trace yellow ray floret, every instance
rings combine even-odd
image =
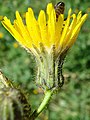
[[[50,50],[51,50],[52,46],[55,45],[56,52],[60,47],[60,51],[62,51],[66,49],[66,48],[70,48],[76,40],[76,39],[81,28],[81,27],[87,18],[88,15],[86,14],[82,16],[82,12],[81,11],[77,14],[79,15],[73,14],[70,12],[73,10],[69,9],[67,18],[64,22],[64,14],[60,14],[58,18],[58,20],[56,20],[56,15],[55,10],[51,2],[47,6],[46,14],[42,9],[39,14],[38,19],[35,18],[33,11],[31,8],[28,8],[28,10],[26,13],[26,20],[24,23],[18,11],[16,11],[16,19],[14,20],[14,24],[12,25],[10,21],[7,17],[4,17],[2,23],[3,25],[11,34],[21,45],[29,49],[33,49],[33,47],[36,47],[39,51],[40,49],[40,43],[42,43],[44,47],[45,47],[47,51]]]
[[[47,26],[46,23],[47,25],[46,20],[46,16],[44,11],[42,10],[41,10],[38,17],[38,22],[40,30],[42,42],[45,46],[49,46],[49,41],[47,40],[48,38]]]

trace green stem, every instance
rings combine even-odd
[[[37,116],[41,113],[49,102],[50,99],[53,93],[53,90],[49,90],[45,92],[45,96],[42,102],[37,110]]]
[[[49,102],[54,90],[47,90],[45,93],[44,99],[43,100],[38,109],[33,112],[30,117],[30,120],[35,120],[36,116],[37,118],[38,116],[45,108]]]

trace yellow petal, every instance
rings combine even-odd
[[[82,11],[80,11],[77,16],[77,22],[76,25],[80,20],[82,15]]]
[[[47,6],[47,15],[51,16],[50,15],[52,10],[53,10],[53,6],[52,3],[49,3]]]
[[[70,22],[70,19],[71,9],[69,9],[68,15],[65,26],[63,30],[62,35],[60,41],[60,45],[62,48],[63,42],[65,40],[66,34],[67,34]]]
[[[68,42],[70,39],[72,32],[76,25],[76,19],[77,21],[76,16],[74,13],[72,16],[73,19],[69,27],[69,29],[66,36],[65,41],[64,39],[63,43],[65,47],[68,43]]]
[[[74,34],[76,34],[78,29],[81,28],[82,25],[85,21],[86,20],[88,15],[86,14],[84,15],[83,15],[81,19],[73,30],[71,38],[72,36],[73,38]]]
[[[73,19],[70,26],[69,27],[70,30],[74,28],[76,25],[77,19],[75,14],[73,14],[72,17]]]
[[[18,24],[17,20],[14,20],[14,25],[15,31],[16,29],[18,33],[22,36],[23,40],[21,41],[25,41],[26,45],[28,48],[32,47],[32,40],[28,31],[27,28],[25,28],[28,35],[25,39],[25,36],[23,37],[24,32],[22,35],[22,32]],[[27,39],[27,37],[28,37],[28,38]]]
[[[74,29],[73,29],[71,37],[69,41],[68,46],[72,46],[76,40],[77,37],[81,28],[82,24],[84,23],[88,16],[86,13],[85,15],[83,15],[81,19]]]
[[[80,31],[80,28],[78,28],[77,31],[77,33],[72,36],[67,44],[67,47],[70,48],[75,42],[77,38]]]
[[[22,35],[24,39],[29,40],[30,38],[28,33],[26,29],[24,23],[23,25],[22,17],[21,19],[20,15],[18,11],[16,11],[16,21],[21,31]]]
[[[64,18],[64,15],[62,14],[60,14],[58,18],[58,21],[56,22],[55,35],[55,42],[56,40],[55,44],[57,48],[59,45],[60,39],[62,34],[62,30]]]
[[[15,29],[22,37],[23,38],[21,30],[17,22],[16,21],[15,19],[14,21],[14,25],[13,26]]]
[[[55,44],[55,30],[56,16],[55,11],[52,4],[48,4],[47,8],[48,20],[48,24],[47,22],[48,26],[48,32],[50,39],[50,43],[51,45]]]
[[[42,43],[46,46],[49,46],[48,36],[46,35],[48,35],[47,32],[46,18],[45,13],[42,9],[39,14],[38,21],[39,26],[41,35],[41,37],[42,41],[41,39]]]
[[[11,34],[18,42],[19,40],[21,44],[25,44],[24,43],[22,40],[23,38],[22,37],[15,29],[8,18],[6,17],[4,17],[4,20],[2,22],[3,25]]]
[[[27,28],[33,41],[33,44],[37,46],[38,48],[39,46],[40,41],[41,42],[40,30],[37,22],[34,16],[33,10],[30,8],[29,8],[27,13],[26,14],[26,22]]]

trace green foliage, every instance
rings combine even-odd
[[[71,49],[68,54],[66,58],[63,71],[65,78],[65,84],[62,91],[60,91],[60,94],[56,95],[53,99],[51,103],[48,107],[48,113],[43,112],[37,120],[45,120],[47,119],[47,115],[49,120],[89,120],[90,118],[90,90],[89,85],[90,87],[90,5],[90,1],[88,0],[63,0],[65,3],[66,8],[65,9],[65,14],[67,14],[67,10],[71,7],[76,14],[78,10],[82,10],[83,13],[88,12],[89,16],[88,19],[84,25],[75,44]],[[35,75],[37,68],[36,70],[35,60],[33,56],[29,54],[22,48],[15,43],[15,41],[7,31],[3,28],[1,24],[0,25],[0,32],[3,32],[4,36],[4,37],[0,39],[0,69],[11,79],[17,84],[21,86],[22,86],[22,88],[30,92],[30,99],[32,103],[33,108],[36,108],[41,100],[42,97],[42,91],[38,90],[38,89],[34,83],[35,83]],[[22,0],[17,0],[19,1],[13,0],[1,0],[0,3],[0,15],[5,15],[13,21],[15,17],[15,11],[18,9],[22,16],[26,12],[28,7],[32,7],[34,9],[36,17],[37,17],[40,10],[41,9],[46,9],[46,4],[51,1],[54,4],[58,2],[60,0]]]
[[[6,41],[2,39],[1,42],[1,44],[0,57],[4,59],[2,60],[0,59],[1,60],[0,63],[1,68],[8,77],[13,80],[13,82],[15,81],[16,82],[24,87],[28,86],[26,87],[29,89],[30,89],[30,85],[27,83],[30,82],[30,81],[35,79],[34,70],[35,66],[34,68],[34,62],[35,62],[33,57],[30,56],[32,55],[30,55],[22,48],[21,48],[18,46],[18,48],[14,48],[14,44],[18,45],[19,44],[9,41],[10,42],[6,42]],[[32,88],[32,85],[31,86]]]

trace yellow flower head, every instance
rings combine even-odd
[[[16,18],[14,21],[13,26],[10,21],[7,17],[4,17],[4,19],[2,22],[3,25],[11,34],[23,47],[30,51],[36,56],[38,63],[38,69],[37,80],[42,87],[46,89],[48,88],[48,89],[61,87],[63,85],[64,81],[62,73],[62,68],[63,62],[66,52],[73,44],[75,42],[81,28],[81,27],[87,18],[88,15],[86,14],[85,13],[82,17],[82,13],[81,11],[77,14],[79,15],[73,14],[71,14],[71,9],[69,9],[67,17],[65,21],[63,12],[58,16],[58,20],[57,18],[57,14],[56,10],[53,6],[51,2],[47,5],[46,14],[42,9],[39,14],[38,19],[35,18],[33,11],[31,8],[28,8],[28,12],[26,12],[25,23],[23,21],[18,11],[16,11]],[[61,81],[62,78],[62,83]]]
[[[66,21],[64,21],[64,14],[60,14],[57,22],[56,19],[56,15],[55,10],[51,2],[47,6],[46,14],[42,9],[40,12],[37,21],[34,15],[33,10],[30,8],[28,8],[28,12],[26,12],[26,23],[23,23],[23,21],[18,11],[16,11],[16,19],[14,20],[14,24],[12,25],[10,21],[7,17],[4,17],[4,19],[2,22],[3,25],[11,34],[20,44],[26,48],[27,48],[33,51],[34,47],[35,46],[39,51],[40,49],[40,44],[44,44],[43,45],[49,53],[52,48],[53,45],[55,45],[56,53],[59,51],[59,52],[71,47],[76,40],[76,39],[81,28],[81,27],[85,21],[87,17],[87,14],[86,14],[82,16],[81,10],[76,17],[76,14],[74,14],[71,15],[71,9],[69,9],[68,14]]]

